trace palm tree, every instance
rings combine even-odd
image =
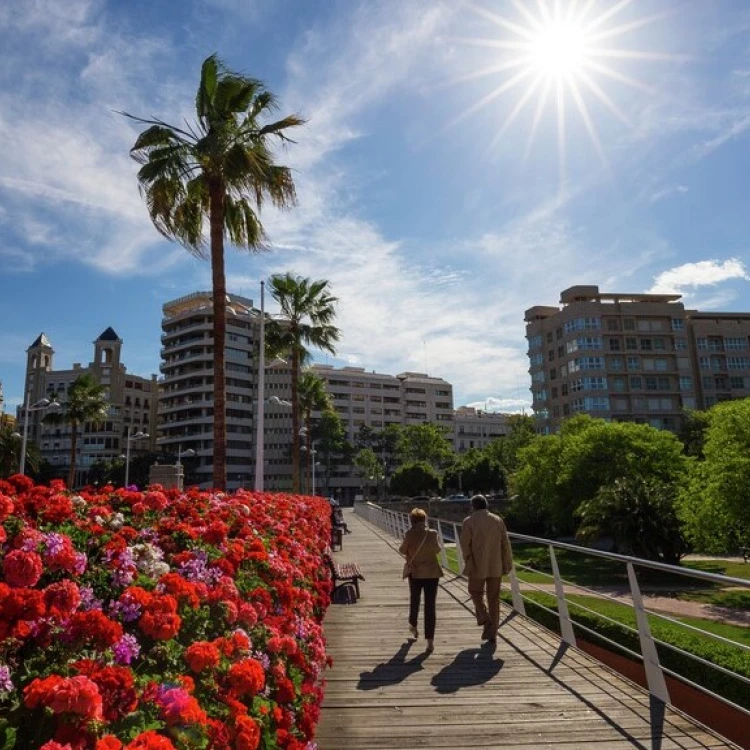
[[[296,114],[265,125],[261,122],[276,106],[275,98],[260,81],[229,71],[214,54],[204,61],[196,99],[196,121],[181,128],[156,119],[145,119],[124,113],[128,117],[149,127],[141,133],[131,151],[133,158],[142,165],[137,177],[152,221],[161,234],[180,243],[195,256],[203,259],[210,258],[212,272],[214,360],[213,374],[214,390],[213,481],[215,488],[226,489],[226,390],[225,377],[226,293],[224,244],[226,238],[238,248],[256,252],[264,247],[265,233],[258,215],[265,200],[282,209],[296,203],[295,185],[289,168],[275,164],[271,148],[272,137],[287,143],[286,131],[304,123]],[[206,249],[204,226],[207,219],[211,242]]]
[[[334,344],[340,339],[340,330],[332,324],[336,314],[335,304],[338,300],[329,293],[329,282],[325,280],[314,281],[287,273],[272,276],[270,280],[271,294],[281,307],[281,320],[269,320],[266,336],[269,350],[276,354],[289,352],[291,357],[292,425],[292,470],[293,492],[299,492],[300,443],[299,438],[300,415],[299,384],[301,367],[309,358],[308,346],[335,354]]]
[[[46,424],[67,424],[71,426],[71,438],[70,465],[67,483],[69,488],[73,488],[75,479],[77,442],[79,427],[88,423],[95,425],[102,424],[107,419],[109,405],[105,397],[105,388],[97,383],[95,379],[89,373],[80,376],[73,382],[68,390],[67,400],[62,403],[60,410],[49,414],[43,419]]]
[[[306,432],[307,462],[306,478],[307,486],[311,486],[311,472],[312,462],[316,459],[313,453],[312,428],[312,412],[317,411],[325,411],[333,408],[333,403],[330,394],[327,392],[325,382],[309,369],[302,373],[298,384],[299,404]]]

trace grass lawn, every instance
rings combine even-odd
[[[718,606],[750,611],[750,591],[723,591],[719,586],[678,575],[639,569],[639,580],[645,593],[652,587],[658,589],[658,594],[666,596],[673,595],[680,599]],[[567,550],[555,550],[562,578],[572,583],[591,588],[610,586],[629,587],[625,564]],[[514,560],[519,565],[526,565],[539,572],[517,569],[518,581],[536,584],[553,584],[552,571],[548,549],[540,545],[514,545]],[[717,559],[713,560],[683,562],[683,567],[750,580],[750,564]],[[455,547],[446,549],[449,570],[458,574],[458,568]]]

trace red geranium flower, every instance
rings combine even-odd
[[[125,750],[176,750],[171,740],[153,730],[149,730],[140,734],[131,742],[125,746]]]
[[[220,659],[220,653],[218,649],[214,644],[204,641],[192,643],[185,652],[185,659],[192,672],[199,673],[208,668],[212,668],[218,666]]]
[[[262,665],[254,659],[248,658],[234,664],[230,667],[227,677],[230,686],[237,696],[243,696],[245,695],[254,696],[264,688],[265,684],[265,674]]]
[[[35,586],[41,577],[43,570],[43,565],[41,557],[34,552],[28,552],[19,549],[11,551],[7,554],[3,562],[3,571],[5,579],[9,585],[19,588]]]

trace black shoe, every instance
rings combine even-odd
[[[492,629],[492,625],[490,622],[486,622],[483,627],[481,639],[484,641],[490,640],[489,641],[493,640]]]

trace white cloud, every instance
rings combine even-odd
[[[653,204],[665,199],[677,195],[689,193],[689,188],[684,185],[678,184],[676,185],[668,185],[660,188],[652,192],[649,197],[649,202]]]
[[[695,289],[704,286],[713,286],[731,280],[750,280],[750,276],[743,262],[735,257],[722,262],[718,260],[708,260],[683,264],[660,273],[654,280],[649,293],[682,294],[687,290]]]
[[[505,398],[489,396],[484,400],[469,403],[465,406],[488,412],[512,414],[527,413],[531,413],[531,400],[518,398]]]

